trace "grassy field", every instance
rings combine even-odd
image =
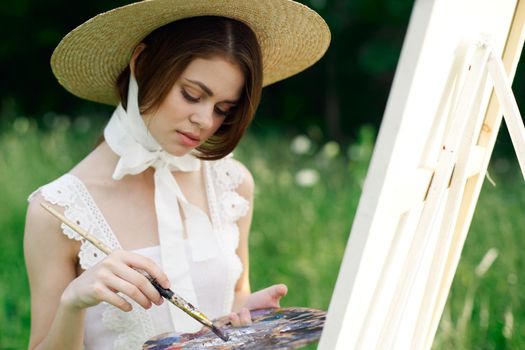
[[[319,130],[313,129],[305,135],[290,137],[266,131],[247,136],[235,154],[253,171],[257,186],[254,219],[250,242],[252,289],[258,289],[277,282],[287,283],[291,289],[283,302],[283,306],[306,306],[327,309],[354,214],[376,134],[372,128],[363,126],[355,143],[347,149],[341,149],[334,143],[320,143]],[[464,252],[434,344],[434,349],[525,349],[525,299],[523,276],[524,267],[525,187],[515,164],[502,158],[493,160],[490,170],[497,186],[485,183]],[[92,122],[90,118],[78,118],[73,123],[60,116],[49,115],[43,120],[50,131],[40,131],[34,123],[22,118],[2,127],[0,137],[0,349],[26,349],[30,322],[28,285],[24,268],[22,244],[26,198],[35,189],[65,172],[92,149],[100,129],[100,123]]]

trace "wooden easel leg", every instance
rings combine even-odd
[[[497,95],[503,110],[504,119],[509,131],[510,136],[515,149],[518,161],[525,181],[525,127],[514,95],[506,72],[504,68],[502,60],[491,51],[488,63],[489,74],[493,81],[495,91]]]

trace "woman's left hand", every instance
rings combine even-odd
[[[252,323],[251,316],[249,310],[265,308],[276,308],[280,307],[280,299],[286,295],[288,291],[287,285],[282,284],[277,284],[250,294],[245,303],[238,313],[231,313],[229,316],[229,320],[232,326],[236,327],[248,325]]]

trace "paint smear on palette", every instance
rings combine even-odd
[[[176,350],[180,349],[191,350],[209,349],[224,350],[243,349],[252,350],[257,349],[280,350],[295,349],[319,340],[325,320],[326,312],[321,310],[295,307],[270,308],[251,311],[253,324],[245,327],[232,327],[229,323],[219,328],[231,338],[225,342],[219,338],[205,327],[196,333],[186,334],[167,333],[159,335],[149,340],[144,344],[143,349],[148,350]],[[228,319],[224,317],[213,322],[218,325],[224,325]]]

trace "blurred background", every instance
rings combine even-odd
[[[235,155],[253,171],[257,187],[254,220],[250,241],[252,289],[256,289],[278,281],[290,285],[290,294],[282,301],[285,306],[306,306],[327,309],[330,299],[393,78],[414,0],[306,0],[300,1],[319,12],[331,28],[332,42],[325,56],[315,65],[299,75],[265,88],[262,102],[254,122]],[[63,0],[5,0],[0,3],[0,19],[5,34],[0,45],[0,349],[26,349],[30,322],[28,285],[24,267],[22,241],[27,196],[34,190],[66,172],[92,149],[113,109],[109,107],[82,100],[68,93],[56,82],[49,65],[50,54],[63,36],[79,24],[99,13],[130,2],[121,0],[72,2]],[[521,248],[525,246],[524,185],[506,129],[502,126],[489,168],[495,186],[486,180],[477,208],[463,255],[435,341],[434,349],[525,349],[525,312],[523,272],[525,263]],[[515,78],[514,91],[520,105],[525,105],[525,64],[520,64]]]

